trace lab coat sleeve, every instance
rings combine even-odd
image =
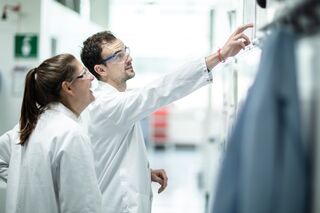
[[[3,181],[7,182],[8,171],[11,153],[11,146],[13,143],[15,139],[15,135],[16,137],[18,133],[17,131],[18,125],[17,125],[12,129],[3,134],[0,138],[0,179],[5,180]]]
[[[10,151],[11,153],[10,146],[10,138],[7,132],[0,137],[0,178],[6,182],[7,182],[8,170],[10,158]]]
[[[58,176],[59,197],[61,212],[66,213],[96,213],[101,212],[101,194],[99,189],[94,166],[92,149],[87,138],[80,135],[74,135],[63,141],[64,149],[60,152],[58,160]]]
[[[98,110],[100,111],[99,115],[105,115],[104,119],[110,119],[117,125],[125,126],[126,125],[131,125],[137,121],[147,116],[152,112],[159,108],[183,97],[189,94],[212,81],[212,77],[211,72],[208,72],[205,61],[205,59],[199,59],[191,62],[182,67],[178,70],[165,75],[142,88],[126,92],[116,93],[112,96],[102,96],[98,102],[99,105]]]

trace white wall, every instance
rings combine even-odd
[[[1,102],[0,107],[0,134],[12,127],[16,123],[18,122],[20,109],[21,98],[13,94],[13,87],[17,88],[21,88],[21,79],[14,78],[13,71],[14,66],[32,66],[38,63],[38,60],[31,59],[27,60],[21,60],[23,59],[15,60],[14,57],[14,35],[17,33],[39,33],[39,0],[28,0],[27,3],[22,3],[22,11],[20,16],[9,10],[7,20],[0,21],[0,44],[1,48],[0,55],[0,71],[1,79],[0,98]],[[1,10],[5,4],[15,5],[17,1],[5,1],[0,3]]]
[[[8,13],[8,19],[4,21],[0,21],[0,47],[2,48],[0,52],[0,73],[1,77],[0,90],[0,135],[12,127],[18,122],[22,97],[14,95],[12,91],[12,87],[23,89],[24,80],[24,76],[14,77],[12,69],[16,66],[24,66],[33,67],[39,65],[40,62],[51,56],[51,46],[50,44],[52,36],[57,39],[57,54],[66,52],[74,54],[79,59],[79,55],[82,43],[88,36],[98,31],[104,30],[103,28],[89,21],[89,17],[85,15],[81,15],[71,10],[52,0],[23,0],[21,4],[22,11],[20,16],[10,11]],[[37,59],[14,59],[14,35],[17,33],[34,33],[39,35],[39,47]],[[0,9],[6,4],[12,5],[19,1],[8,1],[0,2]],[[105,19],[108,19],[107,14],[105,14]]]
[[[42,59],[44,59],[51,56],[50,41],[52,37],[57,39],[57,52],[62,53],[66,52],[74,54],[80,60],[80,56],[79,54],[81,50],[82,42],[89,36],[99,31],[103,30],[103,28],[94,23],[89,20],[89,17],[83,16],[73,11],[54,1],[50,0],[42,0],[43,4],[41,10],[41,45]],[[107,14],[105,14],[105,19],[108,19]]]

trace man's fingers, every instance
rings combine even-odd
[[[241,49],[245,49],[245,45],[246,46],[244,42],[244,41],[239,40],[235,42],[243,48]]]
[[[164,190],[167,186],[167,179],[164,179],[162,183],[161,182],[161,186],[158,190],[158,193],[161,193],[163,190],[164,192]]]
[[[245,31],[246,29],[254,27],[253,26],[253,24],[251,23],[244,25],[237,28],[233,35],[236,35]]]
[[[165,189],[167,186],[168,178],[166,177],[164,177],[163,182],[163,184],[162,184]]]
[[[158,190],[158,193],[162,193],[160,192],[164,191],[165,187],[161,186]]]
[[[248,36],[243,33],[242,33],[240,34],[239,34],[235,36],[234,37],[235,40],[242,39],[244,39],[244,43],[247,45],[250,44],[250,40]]]
[[[168,176],[167,178],[166,172],[162,169],[158,169],[160,170],[151,170],[151,180],[154,182],[156,182],[160,184],[160,188],[158,189],[158,193],[161,193],[167,186]]]
[[[158,183],[161,184],[162,184],[163,181],[162,178],[161,178],[157,176],[156,175],[153,179],[153,181]]]
[[[160,193],[167,187],[167,183],[168,179],[165,173],[161,173],[162,179],[161,177],[161,182],[158,183],[161,185],[161,186],[158,191],[158,193]]]

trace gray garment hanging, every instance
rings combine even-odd
[[[297,39],[294,34],[283,29],[276,29],[265,42],[257,76],[255,82],[250,91],[236,122],[227,147],[226,154],[220,172],[211,213],[305,213],[308,209],[308,183],[310,178],[307,157],[302,143],[300,121],[300,115],[295,63],[294,46]]]

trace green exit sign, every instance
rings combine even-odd
[[[38,54],[38,36],[34,34],[18,34],[16,35],[15,36],[15,58],[37,58]]]

